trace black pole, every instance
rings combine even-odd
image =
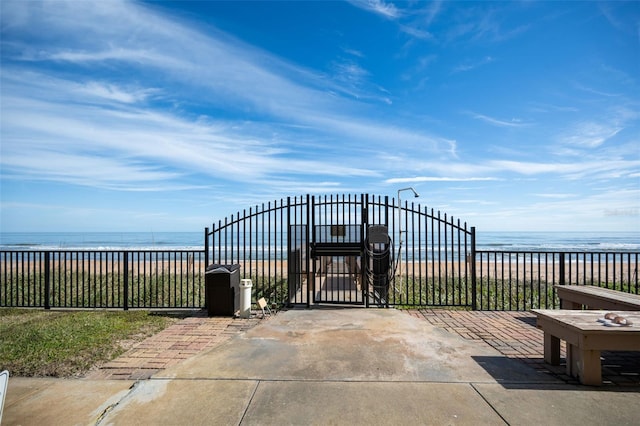
[[[476,236],[475,227],[471,227],[471,273],[472,295],[472,310],[477,310],[477,292],[476,259]]]
[[[123,251],[124,259],[123,257],[124,277],[124,289],[123,302],[124,310],[126,311],[128,310],[129,282],[129,274],[128,261],[129,253],[125,251],[124,253]]]
[[[362,221],[361,230],[361,240],[362,248],[361,252],[362,254],[366,253],[365,246],[366,242],[365,233],[365,229],[366,227],[368,232],[369,196],[369,194],[361,194],[361,223]],[[365,273],[365,265],[368,265],[368,260],[365,256],[361,256],[361,262],[362,266],[361,271],[362,296],[365,302],[365,307],[369,309],[369,294],[368,285],[365,281],[366,278]]]
[[[44,288],[45,295],[44,306],[47,311],[51,308],[50,303],[50,252],[46,251],[48,252],[44,252],[44,278],[45,284],[44,282],[45,290]]]
[[[313,261],[313,271],[310,270],[311,261],[310,258],[310,231],[312,231],[314,236],[314,243],[315,241],[315,230],[309,230],[313,225],[315,211],[315,196],[311,197],[307,192],[306,197],[306,205],[307,209],[306,216],[306,225],[307,223],[305,234],[306,246],[307,246],[305,258],[305,268],[307,272],[307,308],[310,308],[311,304],[311,297],[314,297],[314,304],[315,302],[315,261]]]
[[[209,263],[209,237],[208,239],[209,232],[209,228],[205,226],[204,231],[204,256],[205,270]]]

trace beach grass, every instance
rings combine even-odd
[[[525,310],[539,308],[553,308],[559,306],[552,286],[560,281],[557,273],[546,274],[539,270],[501,272],[486,268],[490,272],[477,277],[476,296],[476,308],[487,310]],[[188,274],[174,273],[174,271],[154,268],[143,274],[128,273],[127,278],[126,307],[147,309],[176,308],[195,309],[202,308],[205,303],[205,274],[198,268]],[[121,272],[88,273],[83,270],[50,275],[48,306],[62,308],[125,308],[125,274]],[[457,269],[453,268],[447,273],[429,275],[427,269],[421,270],[418,275],[396,276],[390,287],[389,302],[396,306],[473,306],[470,277],[453,275]],[[0,282],[0,306],[15,307],[45,307],[44,290],[45,277],[41,271],[17,273]],[[282,273],[277,275],[261,274],[256,270],[248,270],[253,283],[252,298],[254,303],[263,296],[269,304],[287,305],[289,301],[288,277]],[[636,276],[618,275],[611,281],[611,270],[601,275],[584,276],[574,275],[570,283],[595,285],[638,294]]]
[[[125,290],[125,277],[124,273],[106,272],[99,274],[89,274],[69,271],[64,274],[51,274],[50,279],[48,301],[50,306],[65,308],[116,308],[124,306]],[[204,273],[199,273],[189,276],[160,271],[158,274],[152,273],[145,275],[128,275],[127,280],[127,306],[131,308],[197,308],[204,305]],[[0,296],[0,306],[29,307],[45,307],[45,278],[43,273],[15,274],[11,280],[3,281],[0,285],[2,292]]]
[[[395,281],[391,283],[389,291],[389,300],[391,304],[404,307],[428,306],[463,307],[471,308],[473,304],[473,295],[471,284],[457,277],[441,278],[428,278],[396,277]],[[478,280],[476,291],[476,308],[484,310],[525,310],[541,308],[551,308],[559,306],[559,302],[555,295],[553,284],[541,281],[539,282],[491,279]]]
[[[168,316],[154,315],[147,311],[120,311],[116,312],[103,310],[87,311],[50,311],[26,309],[2,308],[0,312],[0,370],[8,370],[11,375],[27,377],[72,377],[81,375],[93,367],[115,358],[131,346],[133,342],[139,341],[163,329],[177,319]]]

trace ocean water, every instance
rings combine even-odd
[[[0,250],[204,250],[204,232],[54,232],[32,233],[0,233]]]
[[[566,251],[589,252],[603,251],[624,252],[635,252],[640,251],[640,232],[515,232],[489,232],[485,233],[476,231],[476,250],[515,251]]]
[[[202,250],[204,246],[204,231],[200,232],[68,232],[20,233],[0,233],[0,250]],[[590,252],[606,251],[621,252],[640,252],[640,232],[623,232],[617,233],[587,232],[476,232],[476,250],[509,251],[567,251]],[[253,239],[252,246],[256,246],[261,237],[257,236]],[[280,235],[272,237],[271,241],[281,241]]]

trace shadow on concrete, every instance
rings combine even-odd
[[[603,386],[590,386],[580,385],[578,380],[567,375],[565,371],[566,366],[563,361],[559,366],[547,365],[539,359],[528,358],[516,359],[500,356],[472,356],[473,360],[480,366],[498,383],[507,389],[544,389],[549,390],[561,388],[567,390],[566,385],[574,385],[571,389],[584,391],[590,389],[603,391],[622,392],[638,392],[640,388],[640,375],[633,372],[627,374],[623,371],[611,371],[606,359],[603,359]],[[640,368],[637,364],[630,360],[626,365],[616,365],[617,369],[632,370]]]

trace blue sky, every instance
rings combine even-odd
[[[416,200],[486,231],[640,231],[640,2],[391,2],[379,1],[314,2],[1,1],[1,85],[0,230],[6,231],[195,231],[240,210],[268,201],[304,194],[369,193],[396,197],[397,189],[412,186],[422,195]]]

